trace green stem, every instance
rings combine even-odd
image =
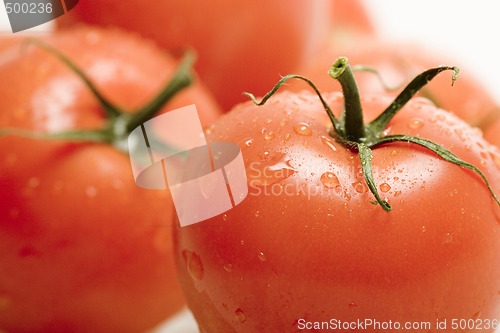
[[[89,130],[74,130],[59,132],[48,133],[31,131],[17,128],[6,128],[0,129],[0,136],[7,135],[12,135],[37,139],[47,139],[77,141],[104,142],[112,143],[118,148],[126,150],[127,145],[124,142],[132,131],[146,121],[154,117],[167,102],[180,91],[188,86],[193,82],[192,67],[195,60],[195,56],[193,52],[188,52],[182,60],[172,77],[161,91],[148,103],[134,112],[126,112],[110,102],[104,97],[86,74],[75,64],[71,60],[56,49],[37,39],[29,39],[28,43],[33,44],[47,51],[53,55],[66,65],[79,77],[91,92],[105,112],[106,118],[105,125],[101,128]]]
[[[346,57],[339,57],[334,63],[329,71],[329,76],[337,80],[338,80],[341,85],[344,97],[345,118],[344,133],[348,141],[361,142],[366,136],[362,110],[359,93],[353,74]]]
[[[129,133],[134,129],[153,117],[165,104],[168,101],[181,90],[189,86],[193,82],[192,67],[195,60],[195,54],[192,52],[188,52],[182,60],[173,76],[162,91],[149,103],[133,114],[126,122],[126,132]]]
[[[459,72],[459,68],[452,66],[442,66],[427,70],[415,77],[386,109],[386,110],[368,125],[372,132],[379,134],[384,131],[388,124],[401,108],[419,91],[438,74],[446,70],[451,70],[454,72],[452,78],[452,86],[458,78]]]
[[[47,44],[37,39],[30,38],[26,40],[26,43],[33,44],[42,49],[48,52],[57,58],[71,69],[82,80],[102,106],[105,112],[108,119],[117,117],[124,112],[114,105],[105,98],[99,91],[87,75],[75,64],[68,57],[63,54],[58,50]]]

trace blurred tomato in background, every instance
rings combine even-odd
[[[62,28],[80,22],[105,26],[115,26],[140,33],[144,37],[152,39],[165,49],[172,51],[179,51],[191,46],[198,54],[196,69],[204,82],[212,91],[219,102],[226,111],[238,102],[247,100],[241,93],[248,91],[262,95],[280,76],[292,71],[319,51],[330,30],[331,1],[276,0],[263,2],[248,0],[235,1],[217,0],[209,1],[191,0],[183,1],[173,0],[135,1],[119,2],[112,0],[83,0],[68,14],[57,20],[57,25]]]

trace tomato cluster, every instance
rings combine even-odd
[[[472,320],[484,323],[500,319],[500,115],[496,102],[468,68],[447,67],[436,64],[461,65],[448,57],[411,43],[398,44],[382,39],[376,30],[376,23],[358,0],[292,1],[160,1],[119,3],[109,0],[79,2],[71,11],[56,20],[56,30],[45,35],[0,38],[0,189],[0,332],[148,332],[188,305],[202,333],[328,331],[330,322],[435,323]],[[169,190],[145,190],[136,186],[125,141],[133,128],[149,118],[195,103],[208,141],[230,142],[240,146],[246,170],[248,195],[240,204],[220,215],[189,226],[180,226]],[[370,325],[362,330],[374,333],[382,329]],[[440,329],[423,325],[416,332]],[[492,325],[481,327],[483,332],[495,332]],[[447,332],[464,331],[449,325]],[[383,331],[398,332],[394,326]]]

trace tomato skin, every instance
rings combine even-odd
[[[363,37],[376,35],[376,29],[372,18],[363,0],[332,0],[332,16],[333,34],[335,45],[339,45],[343,43]]]
[[[311,321],[327,321],[334,318],[346,321],[369,318],[385,321],[434,321],[455,318],[497,318],[500,314],[500,209],[476,174],[440,159],[433,153],[406,143],[386,145],[373,150],[374,179],[382,194],[394,208],[390,213],[371,203],[374,199],[364,184],[357,155],[329,137],[329,121],[316,96],[304,92],[275,94],[264,106],[257,107],[249,103],[239,105],[210,128],[210,141],[228,141],[240,144],[246,164],[250,193],[243,202],[225,214],[191,226],[177,227],[175,237],[176,257],[182,288],[202,332],[299,332],[298,322],[301,318]],[[493,148],[465,123],[446,111],[437,109],[421,98],[410,102],[389,124],[390,134],[403,133],[432,139],[483,170],[497,193],[500,188],[499,165],[495,163]],[[371,119],[388,105],[390,99],[376,96],[362,100],[367,120]],[[338,115],[343,103],[340,94],[324,94],[328,103]],[[331,172],[337,178],[321,179],[326,172]],[[311,131],[300,127],[307,123]]]
[[[71,11],[57,20],[59,27],[66,27],[78,22],[107,26],[117,26],[140,34],[155,41],[162,47],[168,50],[177,50],[192,46],[198,54],[196,70],[226,111],[238,102],[244,101],[243,91],[249,91],[262,93],[283,74],[294,71],[296,67],[300,66],[322,46],[330,28],[331,1],[274,0],[263,4],[251,0],[229,1],[222,0],[204,1],[196,1],[158,0],[145,3],[141,1],[129,1],[125,3],[118,3],[112,0],[88,1],[82,1]]]
[[[137,332],[149,329],[179,310],[185,303],[177,282],[172,254],[171,230],[174,213],[169,193],[165,191],[140,189],[134,182],[128,155],[106,143],[82,143],[31,139],[12,136],[0,137],[0,308],[0,330],[8,332]],[[102,125],[105,117],[102,108],[77,76],[53,55],[35,46],[18,45],[8,50],[9,56],[0,60],[0,88],[1,100],[0,127],[20,128],[29,130],[58,132],[75,129],[95,128]],[[125,109],[133,109],[152,99],[166,83],[176,67],[176,61],[157,49],[153,44],[119,31],[81,27],[41,38],[72,59],[91,79],[105,96]],[[216,118],[220,112],[213,99],[199,83],[178,94],[162,111],[195,103],[205,124]]]
[[[470,124],[483,128],[487,125],[487,121],[493,114],[499,114],[497,103],[485,87],[478,80],[474,75],[473,69],[461,65],[458,60],[446,54],[442,54],[415,43],[401,43],[393,42],[368,36],[341,44],[332,44],[324,51],[298,72],[312,80],[322,91],[340,90],[340,86],[332,79],[327,76],[325,68],[330,67],[334,59],[340,56],[348,56],[351,64],[368,66],[378,71],[386,83],[390,88],[397,88],[392,91],[387,91],[373,72],[359,72],[355,73],[358,86],[361,94],[387,94],[394,96],[400,93],[405,84],[411,80],[418,74],[429,68],[435,67],[443,64],[459,66],[461,72],[456,82],[452,87],[450,75],[438,76],[417,94],[431,99],[440,107],[453,112]],[[292,84],[288,88],[295,91],[304,90],[304,84]]]
[[[488,126],[487,127],[484,134],[486,139],[490,142],[500,147],[500,137],[499,132],[500,134],[500,118],[498,118],[498,119]]]

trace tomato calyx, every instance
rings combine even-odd
[[[32,131],[16,128],[4,128],[0,129],[0,136],[9,135],[25,137],[37,139],[49,139],[69,141],[98,142],[102,142],[111,144],[124,151],[127,151],[127,139],[129,134],[137,127],[157,114],[166,103],[181,90],[189,86],[193,81],[192,69],[195,58],[194,53],[188,51],[184,56],[170,80],[156,96],[145,105],[131,112],[127,112],[105,98],[91,80],[73,61],[53,47],[37,39],[27,39],[26,43],[35,45],[53,55],[63,63],[79,77],[97,100],[104,112],[106,119],[105,123],[101,128],[85,130],[74,130],[59,132],[40,132]]]
[[[299,79],[305,81],[315,92],[332,122],[333,128],[330,135],[350,150],[358,153],[365,182],[376,200],[374,204],[379,204],[386,212],[390,212],[393,208],[387,201],[381,198],[373,177],[372,165],[373,149],[381,145],[396,142],[402,142],[415,144],[425,148],[435,153],[444,160],[458,166],[472,170],[482,178],[494,200],[500,207],[500,200],[495,194],[485,175],[475,166],[464,161],[442,146],[424,138],[402,134],[388,135],[384,133],[389,123],[414,95],[438,74],[447,70],[453,71],[452,86],[459,76],[459,68],[452,66],[444,66],[428,69],[414,78],[382,113],[368,124],[364,123],[359,92],[347,58],[341,56],[333,64],[329,71],[329,76],[340,82],[344,99],[344,108],[340,119],[337,119],[317,88],[309,79],[300,75],[292,74],[284,76],[259,102],[252,93],[244,93],[258,106],[265,104],[270,97],[287,81],[291,79]]]

